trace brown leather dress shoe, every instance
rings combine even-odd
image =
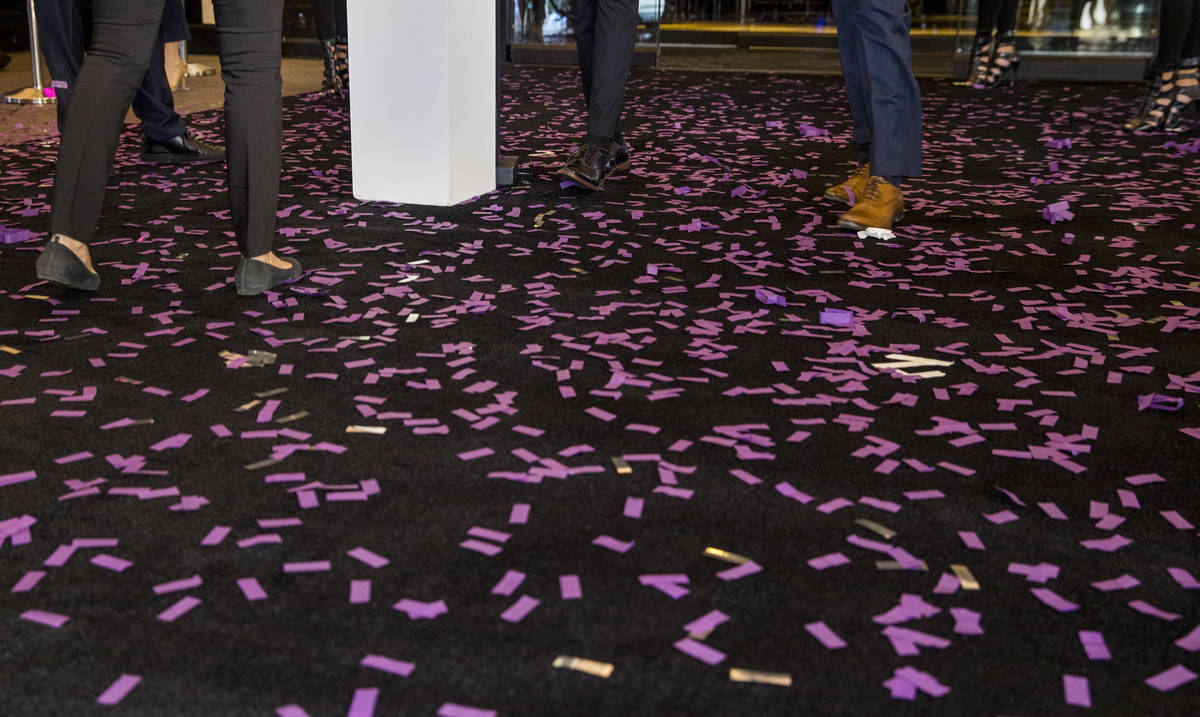
[[[838,184],[830,186],[824,191],[824,198],[848,204],[853,206],[863,195],[870,176],[869,162],[862,162],[847,179]]]
[[[838,226],[859,231],[872,227],[892,230],[895,223],[903,218],[904,204],[901,189],[878,176],[871,176],[859,201],[839,218]]]

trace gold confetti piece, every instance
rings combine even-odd
[[[947,367],[953,365],[954,362],[931,358],[902,354],[888,354],[884,356],[892,361],[873,363],[872,366],[876,368],[886,369],[890,368],[901,369],[908,369],[928,367]]]
[[[125,383],[131,385],[140,385],[144,383],[143,381],[127,377],[122,376],[116,378],[115,381]]]
[[[1149,324],[1153,324],[1165,322],[1167,320],[1165,316],[1159,316],[1146,320],[1145,323]]]
[[[614,667],[611,663],[606,663],[583,658],[559,655],[555,659],[552,665],[556,668],[562,668],[574,670],[600,677],[607,678],[612,674]]]
[[[346,427],[346,433],[356,433],[382,435],[386,433],[387,428],[383,426],[373,426],[351,425]]]
[[[419,319],[420,315],[417,313],[411,313],[406,318],[406,323],[414,323]]]
[[[950,567],[953,572],[960,582],[961,587],[965,590],[980,590],[980,585],[967,566],[958,564],[951,564]]]
[[[279,387],[271,390],[255,393],[254,395],[258,398],[264,399],[285,393],[289,391],[289,389],[285,387]]]
[[[276,423],[287,423],[304,418],[311,414],[306,411],[300,411],[295,413],[276,419]]]
[[[748,682],[789,687],[793,684],[791,674],[766,672],[737,668],[731,668],[729,674],[731,681],[738,682]]]
[[[533,227],[540,228],[543,224],[545,218],[554,214],[555,214],[555,210],[551,210],[535,215]]]
[[[712,631],[711,630],[698,633],[689,633],[687,637],[700,641],[704,640],[711,635]]]
[[[1181,307],[1185,306],[1184,305],[1181,301],[1177,300],[1173,300],[1169,302],[1172,306]]]
[[[135,420],[131,425],[150,425],[155,423],[155,418],[144,418]]]
[[[739,565],[749,562],[749,558],[714,547],[707,547],[704,551],[705,556],[711,557],[731,563]]]
[[[256,470],[278,464],[278,463],[282,462],[278,459],[273,458],[269,458],[247,465],[243,467],[248,470]]]
[[[882,536],[885,539],[889,539],[898,534],[896,532],[887,527],[868,519],[856,519],[855,523]]]
[[[614,457],[611,459],[619,475],[632,474],[632,468],[628,462],[621,457]]]
[[[571,271],[581,274],[586,274],[589,273],[585,270],[581,268],[577,267],[571,267]]]
[[[12,347],[6,346],[0,346],[0,351],[2,351],[14,355],[20,354],[21,351]]]
[[[260,366],[275,364],[276,359],[276,354],[269,352],[253,350],[246,355],[247,365]]]
[[[669,276],[662,277],[669,281],[678,282],[684,282],[683,278],[667,275]]]
[[[878,570],[911,570],[915,568],[907,568],[897,561],[877,561],[876,564]],[[922,560],[919,565],[915,569],[922,571],[927,571],[929,566]]]
[[[49,300],[49,296],[42,295],[26,294],[23,298],[38,300]]]
[[[235,408],[234,407],[234,412],[246,412],[252,409],[261,404],[262,404],[262,400],[256,399]]]
[[[371,340],[372,336],[362,335],[357,336],[339,336],[338,338],[343,340],[360,341],[366,341]]]

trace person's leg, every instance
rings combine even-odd
[[[142,130],[146,137],[155,142],[165,142],[186,133],[184,119],[175,111],[173,94],[166,71],[165,58],[159,42],[159,50],[152,56],[150,66],[144,75],[132,102],[132,108],[135,115],[141,120]],[[176,0],[166,0],[167,8],[179,4]]]
[[[312,0],[312,8],[318,40],[332,40],[336,35],[336,20],[334,10],[334,0]]]
[[[997,13],[997,18],[995,23],[997,32],[1002,34],[1015,32],[1021,0],[1001,0],[1001,6]]]
[[[243,255],[254,258],[270,255],[275,229],[281,166],[281,41],[283,0],[214,0],[223,80],[226,84],[225,97],[228,175],[234,231]]]
[[[585,142],[607,148],[612,139],[619,135],[619,126],[628,76],[633,59],[637,33],[637,0],[600,0],[596,7],[595,32],[591,86],[588,99],[588,136]]]
[[[164,0],[96,0],[93,9],[94,24],[92,45],[80,70],[72,96],[56,167],[52,205],[51,232],[75,241],[69,246],[76,251],[93,237],[102,207],[105,189],[126,111],[155,53],[161,57],[159,29]],[[80,258],[87,261],[86,246]]]
[[[66,113],[83,59],[86,47],[86,26],[84,20],[84,0],[33,0],[38,19],[38,37],[41,50],[52,79],[57,99],[56,108],[59,133],[65,131]]]
[[[855,20],[861,0],[833,0],[833,9],[837,26],[837,43],[843,74],[844,84],[853,123],[853,138],[858,150],[858,160],[860,164],[869,160],[872,143],[872,133],[868,95],[869,84],[866,69],[861,60],[861,42]]]
[[[574,7],[574,33],[577,49],[577,55],[585,107],[589,107],[591,102],[594,66],[594,51],[596,32],[596,23],[597,3],[602,0],[575,0]]]
[[[919,89],[911,68],[911,50],[909,38],[910,11],[906,0],[864,0],[856,16],[856,22],[862,43],[866,74],[869,78],[869,98],[872,134],[871,159],[872,174],[886,178],[915,177],[921,175],[922,129]]]
[[[993,31],[997,29],[998,21],[1003,7],[1008,0],[979,0],[978,6],[976,30],[976,35],[985,35],[990,36]]]

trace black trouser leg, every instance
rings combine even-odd
[[[270,252],[275,230],[281,167],[281,41],[283,0],[214,0],[223,79],[226,86],[225,94],[228,176],[235,234],[244,256],[256,256]]]
[[[114,156],[124,116],[151,61],[152,53],[162,54],[159,30],[164,0],[95,0],[93,11],[93,37],[91,49],[81,67],[72,94],[70,110],[67,114],[55,175],[51,230],[86,243],[93,237],[102,206],[105,187]]]
[[[588,135],[594,141],[602,138],[607,140],[619,135],[619,126],[626,84],[633,57],[637,32],[637,0],[575,0],[575,29],[584,96],[588,109]]]
[[[1018,14],[1020,6],[1020,0],[1003,0],[996,22],[997,33],[1015,32]]]
[[[986,34],[990,35],[997,27],[997,23],[1001,13],[1002,7],[1006,0],[979,0],[978,7],[976,31],[979,34]]]

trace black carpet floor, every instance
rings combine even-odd
[[[281,246],[309,272],[272,297],[237,298],[222,166],[139,166],[135,127],[126,133],[94,252],[104,283],[93,297],[36,282],[32,268],[47,228],[54,147],[2,147],[0,271],[0,713],[7,715],[568,715],[1193,714],[1200,703],[1200,346],[1199,135],[1131,137],[1118,130],[1137,99],[1134,87],[1030,83],[989,93],[925,83],[926,176],[905,186],[911,213],[893,238],[860,238],[835,227],[838,209],[820,194],[851,168],[850,126],[838,78],[635,72],[627,112],[635,168],[594,196],[550,181],[550,169],[581,132],[574,74],[560,69],[520,69],[506,75],[505,143],[526,156],[530,183],[446,209],[359,203],[351,197],[347,113],[340,101],[311,95],[286,100]],[[189,118],[198,135],[220,138],[219,112]]]

